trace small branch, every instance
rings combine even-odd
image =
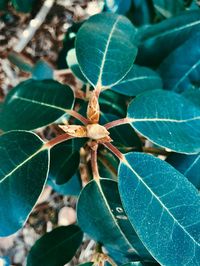
[[[71,115],[72,116],[83,123],[85,125],[89,124],[88,123],[88,119],[87,119],[77,112],[73,110],[67,110],[67,114]]]
[[[53,5],[55,1],[56,0],[46,0],[41,8],[39,12],[34,19],[31,20],[27,29],[25,29],[20,37],[20,41],[18,43],[14,48],[14,51],[20,53],[26,46],[32,38],[37,30],[41,25],[44,21],[49,11]]]
[[[125,118],[124,118],[112,121],[104,125],[105,128],[108,129],[118,126],[120,126],[120,125],[129,123],[129,119],[127,117]]]
[[[111,143],[107,142],[107,143],[102,144],[107,148],[117,157],[118,157],[119,160],[124,160],[124,155],[113,145]]]
[[[91,164],[93,176],[96,181],[99,181],[100,177],[98,167],[97,158],[97,154],[98,144],[96,143],[92,145],[91,148]]]
[[[50,149],[56,145],[63,142],[71,139],[75,137],[70,136],[67,134],[63,134],[61,135],[60,135],[52,139],[53,140],[48,141],[44,144],[44,148],[50,148]]]

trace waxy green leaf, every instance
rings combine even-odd
[[[139,50],[137,59],[137,63],[144,64],[147,66],[158,66],[162,61],[166,57],[175,49],[189,39],[191,35],[200,30],[200,10],[195,10],[191,11],[187,11],[175,17],[170,18],[152,26],[141,28],[138,32],[138,37],[140,40]]]
[[[51,150],[50,153],[51,158],[50,161],[50,167],[49,174],[56,182],[56,184],[60,185],[64,184],[74,175],[78,168],[80,161],[79,149],[85,144],[86,140],[84,139],[71,139],[54,146]]]
[[[80,80],[85,83],[87,83],[87,79],[84,76],[81,71],[77,60],[75,48],[74,48],[69,51],[68,51],[66,59],[67,60],[67,64],[68,66],[76,77]]]
[[[12,4],[17,11],[27,13],[31,11],[34,3],[37,1],[35,0],[11,0]]]
[[[63,85],[53,80],[34,80],[30,79],[21,83],[14,88],[7,96],[4,103],[1,116],[0,123],[0,127],[5,131],[16,129],[24,129],[28,130],[38,128],[49,124],[55,121],[73,107],[74,101],[74,95],[72,90],[67,85]]]
[[[171,17],[178,14],[179,13],[184,10],[184,1],[182,0],[176,0],[178,1],[170,0],[153,0],[153,3],[156,10],[159,13],[163,16],[167,18]]]
[[[82,72],[94,87],[108,87],[117,84],[128,72],[132,66],[137,53],[137,49],[135,45],[135,38],[136,30],[129,20],[125,17],[114,14],[103,13],[92,16],[85,22],[78,32],[76,40],[76,55]]]
[[[119,172],[119,190],[123,205],[129,219],[145,246],[157,261],[162,265],[170,266],[191,265],[198,265],[200,260],[200,222],[199,218],[200,208],[200,198],[197,189],[180,173],[167,163],[150,155],[139,153],[131,153],[125,155],[125,159],[120,163]]]
[[[38,80],[53,79],[54,73],[53,69],[47,62],[43,60],[39,60],[34,66],[31,71],[32,73],[32,78]]]
[[[121,80],[118,84],[111,88],[112,90],[124,95],[131,96],[135,96],[145,91],[149,90],[158,89],[162,89],[162,83],[161,79],[157,73],[150,69],[145,67],[141,67],[136,65],[133,65],[133,66],[126,76]]]
[[[200,86],[200,48],[199,44],[200,38],[200,34],[196,34],[170,54],[162,63],[159,68],[159,72],[163,80],[164,88],[168,90],[172,90],[178,92],[182,92],[187,90],[194,86]],[[190,51],[188,56],[186,56],[186,51]]]
[[[133,228],[130,224],[123,209],[119,195],[117,186],[117,182],[107,179],[100,179],[99,183],[94,180],[90,181],[84,188],[81,193],[78,201],[77,210],[77,215],[78,223],[82,230],[92,237],[92,238],[101,243],[107,248],[115,249],[117,251],[123,253],[128,257],[133,259],[138,257],[140,255],[147,258],[152,258],[148,252],[140,241],[135,232]],[[103,226],[101,225],[103,220]]]
[[[36,135],[32,133],[24,131],[14,131],[7,133],[0,136],[0,196],[1,200],[0,205],[0,237],[7,236],[14,233],[20,229],[26,221],[37,200],[43,189],[47,177],[49,161],[49,153],[47,149],[45,149],[43,141]]]
[[[83,238],[83,234],[79,227],[75,225],[71,225],[67,226],[62,226],[55,229],[48,233],[47,233],[38,240],[36,242],[32,248],[28,256],[27,262],[27,266],[63,266],[72,259],[75,254],[77,250],[81,244]]]
[[[57,185],[55,179],[51,177],[48,178],[48,185],[49,185],[59,194],[63,195],[78,196],[82,188],[81,180],[79,175],[77,172],[76,174],[72,176],[68,182],[62,185]]]
[[[193,88],[195,89],[190,89],[183,92],[182,94],[186,99],[190,101],[195,105],[200,108],[200,88],[196,89],[198,88]]]
[[[200,109],[182,96],[171,91],[155,90],[154,91],[146,92],[136,97],[130,104],[128,108],[128,117],[134,129],[135,129],[144,136],[154,143],[158,145],[180,153],[193,154],[200,152],[200,113]]]
[[[185,176],[186,176],[189,181],[198,189],[200,190],[200,154],[195,155],[191,155],[179,154],[173,153],[168,157],[166,161],[169,163]]]

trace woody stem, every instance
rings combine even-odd
[[[51,148],[58,144],[71,139],[75,137],[69,135],[65,133],[65,134],[60,135],[56,137],[51,140],[46,142],[44,145],[46,148]]]
[[[129,123],[129,119],[127,118],[128,117],[124,118],[112,121],[104,125],[105,128],[108,129],[115,127],[120,125]]]
[[[124,160],[124,155],[113,145],[111,143],[107,142],[107,143],[102,144],[107,148],[117,157],[118,157],[119,160]]]
[[[96,142],[91,148],[91,164],[93,176],[96,181],[99,181],[100,177],[98,168],[97,157],[97,153],[98,145]]]
[[[88,119],[87,119],[77,112],[73,110],[67,110],[67,114],[71,115],[72,116],[83,123],[85,125],[89,124],[88,123]]]

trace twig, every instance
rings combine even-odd
[[[107,143],[102,144],[107,148],[117,157],[118,157],[119,160],[124,160],[124,155],[113,145],[111,143],[107,142]]]
[[[107,129],[109,129],[117,126],[121,126],[120,125],[129,123],[129,119],[127,118],[123,118],[121,119],[115,120],[108,123],[103,126]]]
[[[23,52],[22,51],[26,46],[32,38],[37,30],[41,25],[44,21],[48,13],[53,5],[55,1],[56,0],[46,0],[41,8],[39,12],[34,19],[31,20],[28,27],[23,32],[21,38],[20,36],[20,40],[14,48],[14,51],[19,53]]]
[[[70,136],[67,134],[63,134],[61,135],[60,135],[47,142],[44,144],[44,148],[51,148],[58,144],[71,139],[75,137]]]
[[[85,125],[89,124],[88,123],[88,119],[87,119],[77,112],[73,110],[67,110],[67,114],[68,114],[72,116],[80,121]]]
[[[93,177],[96,181],[99,181],[100,177],[98,168],[97,157],[97,153],[98,145],[96,142],[95,144],[91,146],[91,165],[92,169]]]

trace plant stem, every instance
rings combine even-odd
[[[87,119],[77,112],[73,110],[67,110],[67,114],[71,115],[72,116],[83,123],[85,125],[89,124],[88,123],[88,119]]]
[[[71,136],[65,133],[65,134],[60,135],[56,137],[49,141],[48,141],[44,144],[44,148],[50,148],[50,149],[56,145],[63,142],[73,138],[75,138]]]
[[[119,160],[124,160],[124,156],[115,146],[108,142],[103,144],[103,145],[109,149],[116,157],[118,157]]]
[[[120,125],[129,123],[129,119],[127,118],[128,117],[124,118],[112,121],[104,125],[105,128],[108,129],[115,127]]]
[[[96,181],[99,181],[100,177],[98,168],[97,157],[97,153],[98,145],[96,142],[91,148],[91,164],[93,176]]]

